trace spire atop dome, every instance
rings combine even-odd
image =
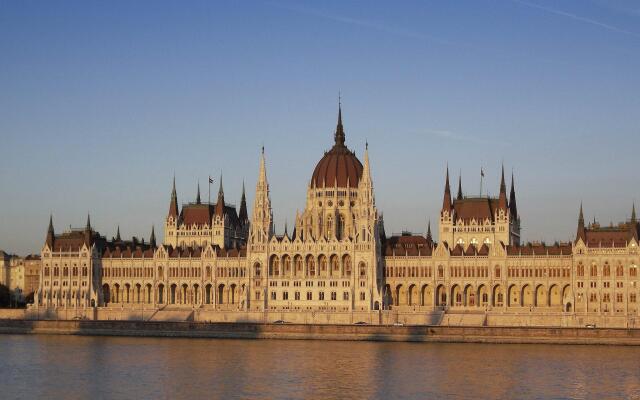
[[[342,121],[341,108],[341,99],[339,95],[339,107],[338,120],[335,135],[334,137],[336,146],[344,146],[345,142],[345,134]]]

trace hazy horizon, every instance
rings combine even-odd
[[[361,159],[367,141],[378,209],[383,212],[387,235],[404,230],[423,233],[429,220],[436,235],[447,163],[454,194],[460,172],[466,196],[480,193],[480,168],[486,173],[482,191],[496,196],[503,162],[508,185],[513,170],[524,241],[574,239],[580,202],[584,204],[585,218],[606,225],[629,219],[632,203],[640,200],[638,157],[640,121],[640,6],[634,1],[516,1],[404,2],[389,8],[385,2],[347,2],[307,3],[283,1],[247,3],[225,2],[109,2],[5,2],[0,5],[0,139],[3,150],[0,159],[0,249],[17,254],[38,253],[43,245],[50,213],[57,232],[84,225],[89,211],[93,227],[110,239],[119,224],[122,237],[148,237],[153,223],[160,240],[175,173],[179,203],[194,201],[199,180],[203,200],[208,197],[207,180],[212,175],[211,200],[215,201],[221,173],[227,202],[238,205],[244,179],[250,216],[261,148],[264,144],[277,233],[281,233],[287,220],[291,231],[296,209],[304,209],[306,189],[316,163],[332,145],[340,90],[347,146]]]

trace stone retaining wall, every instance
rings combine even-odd
[[[188,337],[197,338],[285,339],[354,340],[381,341],[500,343],[593,344],[630,345],[640,345],[640,329],[588,328],[491,327],[398,326],[279,324],[173,322],[113,321],[51,321],[1,320],[0,325],[0,333],[29,334],[101,335],[116,336]]]

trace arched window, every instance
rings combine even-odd
[[[359,265],[359,276],[361,277],[365,277],[367,274],[366,268],[366,264],[364,262],[360,262]]]
[[[261,271],[261,267],[259,263],[255,263],[254,266],[254,276],[256,277],[260,277]]]
[[[608,263],[609,262],[605,262],[605,264],[603,268],[603,276],[607,277],[610,276],[610,267]]]
[[[337,222],[336,233],[337,239],[341,241],[344,237],[345,223],[345,219],[344,215],[340,215]]]
[[[598,275],[597,271],[597,267],[595,263],[591,265],[590,272],[590,276],[595,277]]]
[[[584,275],[584,265],[580,262],[577,267],[577,274],[579,277],[583,277]]]

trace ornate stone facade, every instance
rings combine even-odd
[[[595,222],[585,227],[581,207],[576,238],[573,242],[551,244],[520,244],[520,225],[513,176],[508,197],[503,170],[498,197],[463,197],[461,179],[455,199],[451,195],[448,169],[438,229],[439,244],[432,239],[430,226],[425,236],[407,234],[386,237],[383,220],[376,207],[371,169],[367,147],[362,162],[345,146],[345,134],[340,110],[332,148],[319,161],[309,182],[304,210],[297,213],[292,233],[275,234],[264,150],[261,153],[252,214],[249,220],[243,188],[240,211],[225,203],[221,180],[217,203],[202,203],[199,193],[195,202],[183,205],[179,211],[174,181],[162,244],[157,245],[153,230],[150,241],[139,240],[123,241],[119,235],[109,241],[93,230],[88,220],[85,228],[55,235],[51,220],[42,254],[42,274],[36,298],[40,307],[119,307],[140,305],[157,309],[168,307],[230,312],[298,312],[357,313],[388,310],[418,314],[440,312],[446,317],[459,311],[472,315],[490,312],[511,315],[525,314],[618,316],[630,319],[638,315],[639,226],[634,209],[629,220],[615,227],[601,227]]]

